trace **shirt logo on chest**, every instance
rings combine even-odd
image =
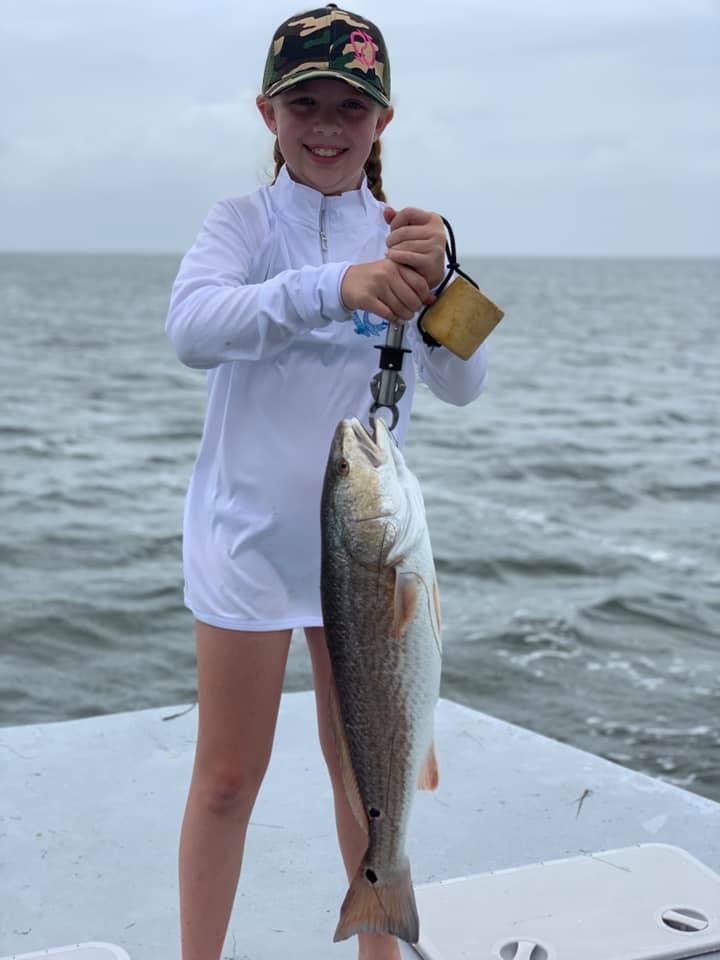
[[[360,312],[359,310],[355,310],[352,315],[352,319],[354,324],[356,334],[367,337],[378,336],[389,326],[388,321],[384,320],[378,323],[372,322],[369,318],[369,311]]]

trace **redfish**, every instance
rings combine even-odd
[[[321,585],[322,611],[333,676],[331,687],[331,720],[347,795],[356,818],[368,835],[367,849],[342,905],[334,941],[362,932],[390,933],[412,944],[418,941],[419,923],[405,841],[415,789],[435,789],[438,782],[433,716],[439,692],[442,648],[439,596],[422,492],[385,422],[378,416],[373,437],[356,418],[338,423],[327,462],[321,504],[322,558]]]

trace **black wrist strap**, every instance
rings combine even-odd
[[[454,272],[462,276],[474,286],[479,289],[478,284],[461,269],[457,260],[455,236],[449,221],[445,217],[441,217],[449,237],[449,242],[446,242],[446,254],[448,261],[448,270],[443,280],[435,292],[436,297],[439,297],[449,282]],[[422,318],[432,305],[428,305],[423,309],[418,318],[417,323],[418,329],[424,342],[432,349],[442,345],[422,327]]]

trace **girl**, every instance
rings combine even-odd
[[[407,323],[433,295],[444,274],[445,233],[440,216],[410,207],[397,212],[384,204],[379,138],[391,119],[389,58],[381,32],[370,20],[329,5],[285,20],[273,37],[257,107],[275,139],[275,182],[248,196],[221,201],[212,208],[192,248],[183,259],[172,293],[165,329],[182,363],[208,371],[208,404],[202,439],[186,499],[183,538],[185,602],[196,620],[199,726],[195,760],[180,840],[179,865],[182,960],[219,960],[239,879],[247,824],[270,757],[292,628],[304,629],[312,661],[320,741],[333,787],[339,843],[348,877],[352,877],[364,852],[363,838],[345,796],[328,722],[329,659],[324,638],[319,589],[320,549],[319,500],[330,441],[339,418],[356,416],[367,425],[372,399],[369,387],[388,322]],[[403,371],[407,386],[395,434],[403,444],[417,373],[439,398],[452,404],[467,404],[481,393],[487,366],[483,347],[466,363],[442,348],[428,348],[412,323],[405,338],[415,361]],[[395,937],[371,932],[358,936],[361,960],[397,960],[400,955]]]

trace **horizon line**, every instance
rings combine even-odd
[[[555,259],[578,260],[603,259],[632,260],[713,260],[720,259],[720,251],[713,253],[631,253],[627,252],[579,253],[510,253],[506,252],[486,253],[464,253],[461,259]],[[184,257],[188,251],[138,250],[128,250],[40,249],[0,249],[0,256],[87,256],[150,257]]]

